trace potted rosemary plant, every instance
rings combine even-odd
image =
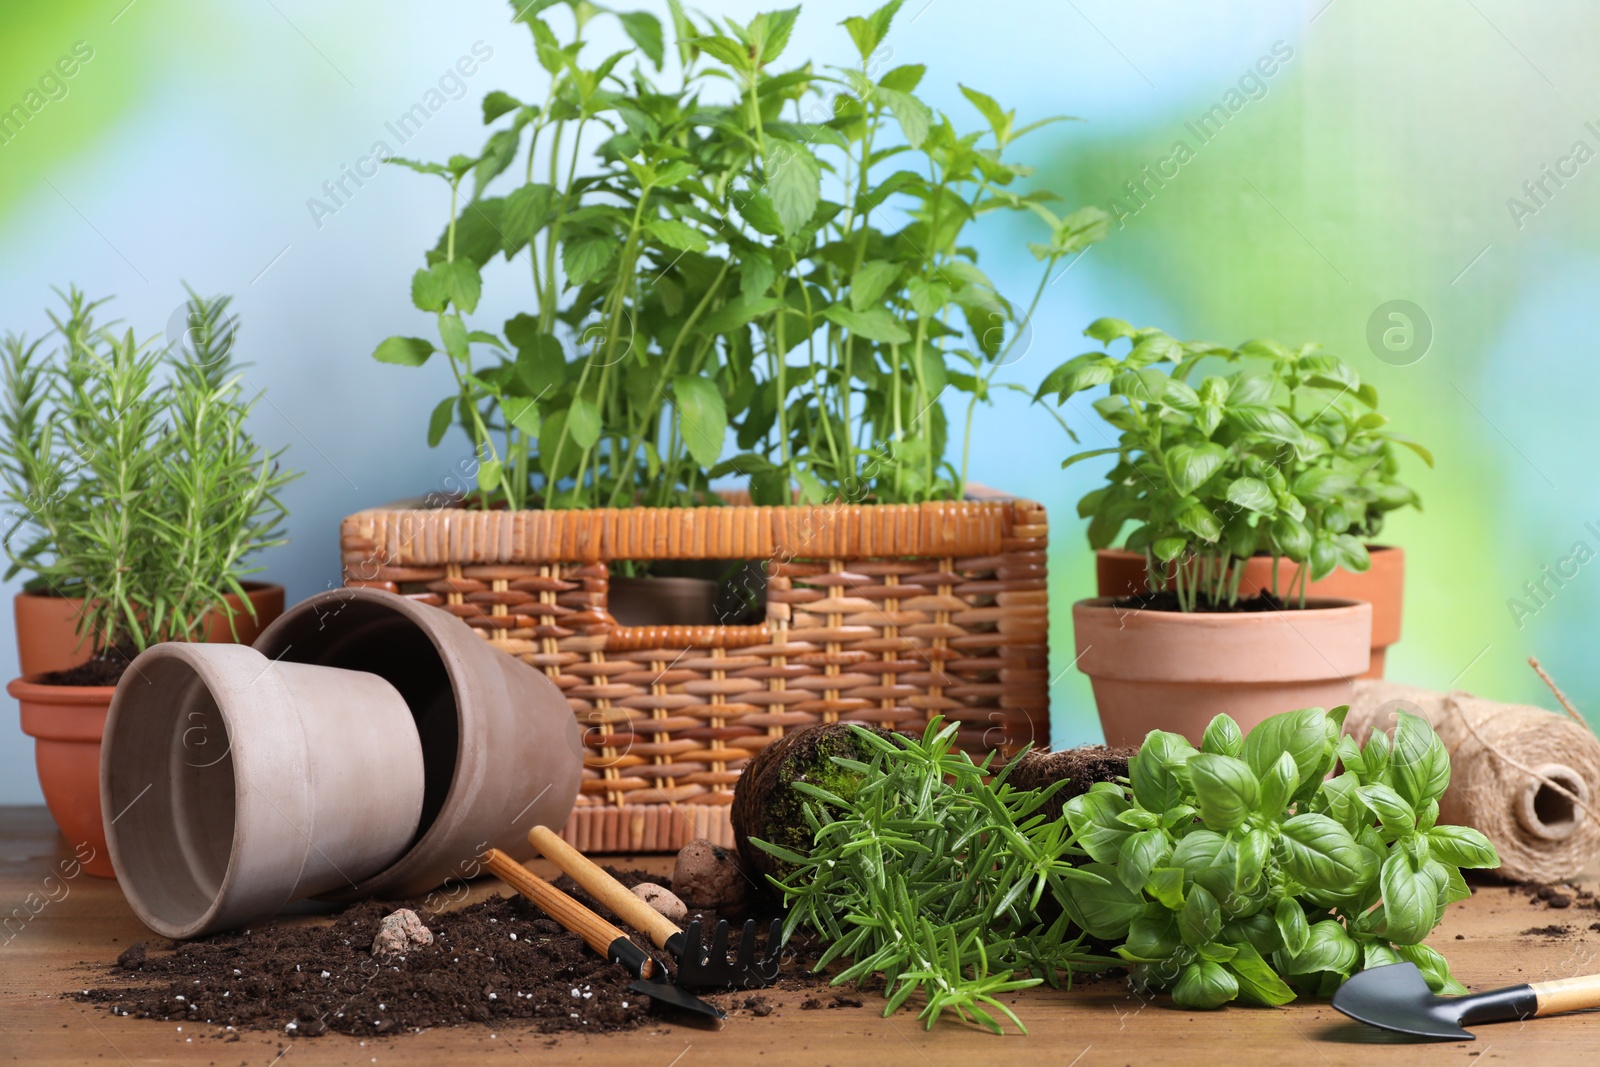
[[[480,151],[438,163],[392,161],[442,180],[451,202],[446,228],[411,281],[415,305],[433,319],[433,337],[388,337],[373,354],[384,363],[447,363],[452,388],[431,413],[428,438],[437,445],[457,425],[470,443],[472,479],[455,508],[388,507],[354,515],[343,529],[347,580],[433,598],[510,651],[563,678],[574,706],[620,747],[598,746],[593,798],[661,805],[708,797],[712,829],[726,841],[726,793],[766,728],[733,720],[720,706],[814,722],[850,710],[882,725],[920,728],[935,709],[961,716],[963,743],[1041,741],[1047,729],[1043,510],[1029,501],[971,499],[964,463],[974,408],[1010,386],[996,381],[1032,309],[1009,301],[978,267],[969,226],[991,212],[1028,212],[1039,221],[1040,294],[1052,268],[1107,232],[1097,208],[1057,215],[1047,193],[1012,189],[1030,171],[1010,158],[1031,128],[982,92],[963,90],[982,126],[935,112],[916,96],[922,65],[887,66],[882,42],[901,4],[843,21],[859,61],[838,69],[786,56],[798,8],[738,20],[693,19],[673,4],[671,56],[659,21],[643,11],[615,15],[638,49],[593,62],[583,57],[592,5],[512,5],[549,80],[544,98],[525,101],[496,90],[483,100],[485,122],[495,126]],[[618,667],[590,671],[577,660],[652,652],[716,685],[718,698],[672,690],[670,724],[635,738],[631,723],[651,717],[641,703],[620,717],[613,702],[662,697]],[[684,577],[698,573],[737,592],[729,611],[624,618],[619,588],[639,577]],[[842,673],[846,683],[727,701],[713,651],[753,647],[787,682],[806,646],[821,656],[804,673]],[[494,257],[528,276],[530,305],[494,330],[473,320]],[[659,774],[619,773],[618,760],[647,735]],[[846,670],[892,649],[908,652],[883,671]],[[667,749],[708,721],[712,729],[677,759]],[[739,678],[728,692],[768,686]]]
[[[1393,481],[1393,443],[1427,452],[1388,430],[1374,391],[1342,361],[1311,344],[1291,349],[1272,341],[1253,341],[1234,349],[1207,343],[1181,343],[1158,330],[1134,328],[1119,320],[1101,319],[1085,332],[1108,347],[1126,338],[1127,353],[1087,352],[1048,375],[1037,395],[1065,399],[1101,384],[1110,388],[1093,406],[1121,436],[1112,447],[1080,452],[1063,465],[1106,454],[1118,457],[1104,484],[1078,504],[1096,549],[1110,545],[1131,522],[1125,548],[1142,556],[1149,589],[1079,602],[1073,609],[1080,668],[1092,678],[1108,744],[1137,744],[1151,728],[1171,729],[1196,741],[1212,717],[1226,710],[1247,727],[1286,707],[1347,704],[1352,680],[1369,670],[1373,608],[1365,601],[1313,597],[1310,584],[1340,567],[1359,573],[1371,567],[1368,550],[1354,531],[1368,529],[1385,511],[1414,501],[1414,495]],[[1205,360],[1221,361],[1223,371],[1190,383]]]
[[[294,476],[279,465],[280,454],[257,446],[243,426],[251,409],[231,354],[235,328],[226,314],[228,299],[189,298],[192,345],[164,350],[94,321],[98,306],[73,289],[56,324],[54,348],[13,336],[4,341],[3,435],[0,439],[0,475],[12,512],[6,543],[11,572],[31,571],[33,585],[69,604],[86,659],[62,669],[24,674],[6,688],[20,702],[23,731],[35,737],[39,783],[63,833],[94,848],[85,870],[110,877],[99,799],[99,742],[114,687],[132,657],[155,642],[231,639],[268,622],[260,605],[282,610],[281,586],[253,596],[243,583],[251,553],[282,543],[279,527],[285,514],[276,494]],[[19,636],[27,613],[20,603],[43,595],[27,592],[19,600]]]

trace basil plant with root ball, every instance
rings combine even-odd
[[[1361,968],[1406,961],[1414,962],[1437,993],[1462,993],[1442,955],[1422,944],[1450,902],[1470,896],[1459,868],[1496,868],[1499,858],[1483,834],[1466,827],[1437,825],[1440,797],[1450,781],[1449,753],[1424,719],[1400,712],[1393,736],[1375,729],[1364,748],[1340,732],[1346,709],[1309,708],[1273,716],[1243,737],[1235,721],[1221,714],[1209,724],[1198,751],[1179,735],[1153,730],[1130,765],[1129,786],[1101,783],[1065,805],[1068,824],[1093,861],[1083,869],[1103,877],[1107,885],[1066,882],[1073,919],[1093,937],[1119,942],[1116,952],[1133,965],[1134,981],[1151,990],[1170,990],[1176,1005],[1212,1009],[1237,999],[1261,1005],[1283,1005],[1299,994],[1326,995]]]
[[[1117,456],[1104,484],[1079,500],[1092,548],[1108,548],[1130,522],[1125,548],[1145,554],[1151,588],[1158,593],[1171,584],[1182,611],[1237,603],[1246,560],[1258,554],[1273,558],[1272,594],[1278,596],[1279,560],[1301,563],[1293,594],[1304,607],[1307,585],[1340,567],[1360,573],[1371,566],[1365,540],[1377,536],[1389,511],[1420,504],[1416,492],[1398,480],[1397,446],[1411,449],[1431,466],[1431,453],[1388,428],[1388,419],[1377,411],[1378,395],[1347,363],[1313,343],[1291,348],[1272,340],[1252,340],[1234,348],[1201,341],[1180,342],[1158,329],[1132,327],[1122,320],[1102,318],[1084,332],[1107,347],[1125,338],[1131,346],[1121,357],[1097,350],[1072,358],[1045,377],[1035,399],[1054,395],[1059,405],[1098,385],[1110,387],[1092,406],[1121,435],[1114,445],[1073,454],[1062,467],[1100,456]],[[1191,381],[1208,360],[1239,367]]]

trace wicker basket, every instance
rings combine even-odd
[[[961,744],[976,753],[1048,743],[1046,515],[1037,503],[986,494],[981,500],[913,505],[750,506],[502,512],[392,505],[356,513],[341,524],[345,584],[376,587],[414,596],[460,616],[496,646],[545,671],[563,690],[585,729],[588,754],[577,808],[562,835],[577,848],[594,852],[672,852],[696,836],[732,845],[728,812],[737,778],[747,759],[791,729],[842,719],[919,732],[934,712],[962,722]],[[767,619],[753,626],[625,627],[607,614],[608,560],[766,560]]]

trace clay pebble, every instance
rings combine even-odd
[[[376,957],[405,954],[413,948],[433,944],[434,936],[414,910],[402,908],[384,917],[379,924],[379,929],[372,943],[371,954]]]
[[[752,892],[753,880],[744,868],[736,851],[716,845],[705,839],[694,839],[678,853],[672,880],[672,890],[688,907],[713,910],[723,913],[738,913],[747,906]]]
[[[683,925],[689,911],[683,900],[666,888],[657,884],[645,882],[632,887],[633,894],[646,903],[668,920],[679,926]]]

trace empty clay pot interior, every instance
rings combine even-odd
[[[172,695],[169,700],[149,703],[139,717],[125,716],[116,725],[114,742],[127,765],[153,768],[150,782],[128,778],[114,782],[108,805],[121,840],[129,843],[122,851],[124,890],[136,886],[145,909],[175,927],[187,925],[210,909],[217,900],[230,859],[235,829],[235,771],[226,724],[208,688],[188,664],[171,658],[141,665],[141,681]]]
[[[416,623],[382,603],[352,598],[330,606],[326,612],[307,612],[282,621],[269,640],[255,646],[268,658],[373,673],[387,681],[400,693],[412,713],[422,746],[425,778],[421,816],[412,844],[426,833],[441,810],[453,780],[459,745],[459,727],[456,698],[443,658],[427,634]]]

